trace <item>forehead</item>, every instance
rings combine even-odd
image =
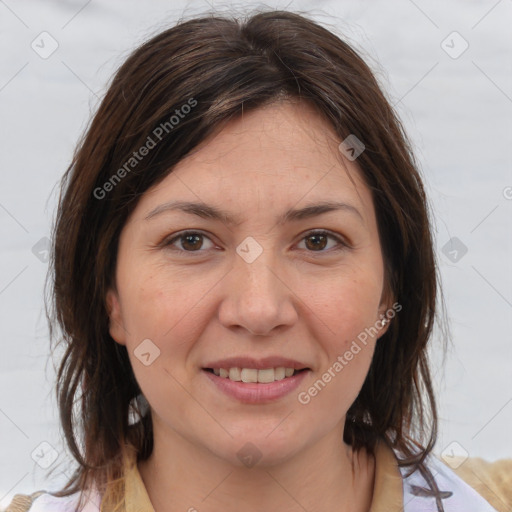
[[[224,174],[223,169],[228,166],[229,174],[238,169],[242,172],[258,172],[282,177],[295,175],[291,170],[305,168],[321,173],[334,164],[341,164],[342,160],[341,155],[337,149],[337,136],[332,127],[312,106],[305,102],[296,102],[284,101],[247,112],[224,125],[220,131],[202,143],[185,159],[176,166],[176,170],[200,166],[205,169],[217,162],[215,169],[216,176],[222,178]]]
[[[228,122],[220,130],[197,147],[185,158],[177,164],[173,170],[164,180],[144,194],[136,210],[146,213],[160,202],[176,199],[214,204],[241,213],[274,211],[317,200],[328,201],[348,201],[364,210],[372,207],[369,191],[364,183],[357,164],[344,158],[338,149],[339,138],[330,124],[312,107],[304,102],[282,102],[247,112],[238,118]]]

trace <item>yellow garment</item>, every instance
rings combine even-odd
[[[472,487],[499,512],[512,512],[512,459],[502,460],[492,463],[479,458],[468,458],[459,468],[454,470],[456,474]],[[403,512],[403,490],[402,485],[403,479],[397,464],[397,460],[393,451],[385,442],[379,442],[375,451],[375,479],[373,495],[370,512]],[[119,508],[123,512],[150,512],[154,511],[134,459],[127,461],[125,496],[125,508]],[[112,512],[102,506],[101,512]]]
[[[453,470],[458,476],[474,489],[499,512],[512,512],[512,459],[505,459],[491,463],[479,458],[468,458],[458,468]],[[375,478],[372,502],[370,512],[403,512],[403,481],[394,452],[383,442],[379,442],[376,448],[375,455]],[[137,467],[135,451],[125,461],[125,478],[112,486],[102,502],[101,512],[154,512],[152,505]],[[32,501],[41,493],[36,493],[31,496],[17,495],[5,512],[29,512]]]
[[[495,508],[500,512],[512,512],[512,459],[502,459],[491,463],[481,458],[467,458],[458,468],[453,470],[458,476],[474,489],[490,503]]]

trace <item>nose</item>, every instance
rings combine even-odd
[[[224,297],[219,310],[219,320],[226,327],[230,329],[247,330],[250,334],[262,336],[269,335],[275,330],[289,328],[297,321],[296,296],[292,289],[293,281],[276,262],[272,255],[270,250],[264,250],[260,256],[253,262],[249,263],[237,255],[235,261],[233,269],[229,272],[224,281]]]

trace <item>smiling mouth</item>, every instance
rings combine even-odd
[[[292,368],[281,367],[262,369],[240,368],[235,367],[231,368],[204,368],[204,370],[222,378],[237,382],[250,383],[256,383],[267,384],[286,379],[308,370],[309,368],[296,369]]]

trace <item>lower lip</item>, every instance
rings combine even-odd
[[[220,377],[209,371],[203,370],[207,377],[223,392],[227,395],[236,399],[244,403],[253,403],[251,404],[265,403],[277,400],[287,395],[296,389],[309,371],[305,370],[294,375],[271,383],[248,383],[233,381],[228,378]]]

